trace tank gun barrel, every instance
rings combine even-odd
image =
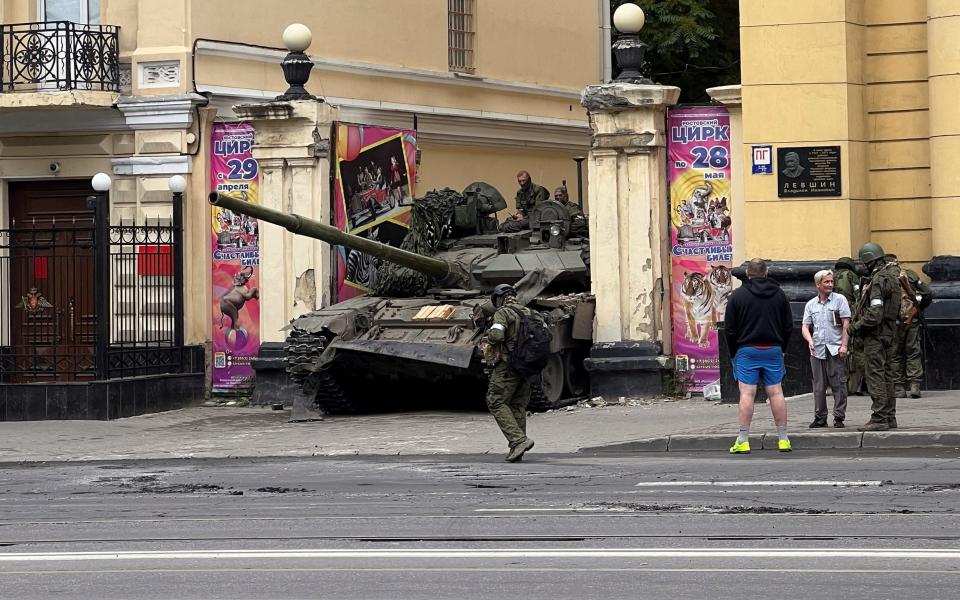
[[[452,270],[446,261],[422,255],[341,231],[335,227],[292,213],[287,213],[213,192],[209,196],[209,201],[213,205],[283,227],[295,235],[301,235],[323,241],[333,245],[339,245],[439,278],[446,278]]]

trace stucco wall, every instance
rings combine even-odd
[[[309,52],[317,56],[447,72],[447,2],[440,0],[405,0],[401,2],[384,2],[380,0],[283,0],[284,10],[264,10],[260,0],[205,0],[192,3],[192,34],[197,37],[227,40],[277,47],[282,46],[281,33],[292,21],[302,22],[312,29],[314,42]],[[476,74],[485,77],[578,89],[599,79],[598,38],[599,17],[596,2],[592,0],[483,0],[476,2]],[[252,15],[257,18],[231,19],[229,27],[224,27],[224,15]]]
[[[776,177],[751,175],[749,160],[744,166],[747,254],[784,259],[824,258],[855,253],[868,238],[878,242],[912,266],[918,267],[934,254],[931,179],[938,175],[931,167],[930,81],[934,81],[928,65],[928,2],[881,0],[812,1],[787,3],[741,0],[741,38],[744,126],[744,156],[750,157],[750,145],[798,146],[841,145],[843,189],[841,197],[798,200],[777,198]],[[939,41],[931,52],[943,55],[945,43]]]

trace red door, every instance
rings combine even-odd
[[[96,316],[95,305],[96,276],[94,242],[94,211],[87,207],[86,199],[92,192],[87,181],[66,181],[10,183],[9,294],[11,337],[14,370],[12,379],[17,382],[90,380],[95,377],[96,360],[95,353]]]

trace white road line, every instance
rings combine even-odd
[[[953,569],[870,569],[850,568],[846,569],[824,568],[713,568],[627,567],[523,567],[519,566],[495,567],[462,566],[458,567],[380,567],[360,566],[338,567],[277,567],[256,566],[247,568],[174,568],[84,569],[6,570],[0,571],[0,578],[6,575],[85,575],[145,573],[239,573],[248,575],[254,573],[280,573],[299,572],[303,573],[334,572],[348,573],[355,572],[395,572],[402,573],[447,572],[459,573],[468,572],[512,573],[521,572],[541,573],[546,572],[571,573],[575,572],[596,573],[628,573],[641,572],[664,573],[806,573],[829,574],[877,574],[882,575],[919,574],[960,575],[960,571]]]
[[[607,511],[610,509],[603,507],[595,507],[573,508],[566,507],[562,508],[498,508],[474,509],[474,512],[596,512]]]
[[[875,487],[883,485],[883,481],[875,480],[852,481],[810,480],[786,480],[784,481],[664,481],[635,483],[635,487],[701,487],[705,486],[716,487]]]
[[[398,559],[433,559],[569,558],[768,558],[772,559],[793,558],[819,559],[823,558],[926,559],[960,559],[960,549],[833,549],[829,548],[791,549],[764,548],[723,550],[698,548],[684,549],[643,548],[627,549],[524,549],[502,548],[498,549],[325,549],[249,550],[138,551],[57,552],[49,553],[18,553],[0,554],[0,563],[57,561],[64,562],[87,561],[148,560],[325,559],[377,558]]]

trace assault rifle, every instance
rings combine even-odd
[[[901,301],[909,301],[909,309],[905,309],[905,307],[901,306],[901,314],[904,324],[910,324],[918,314],[917,301],[917,296],[907,276],[907,274],[901,271],[898,278],[899,283],[901,288],[907,297]]]

